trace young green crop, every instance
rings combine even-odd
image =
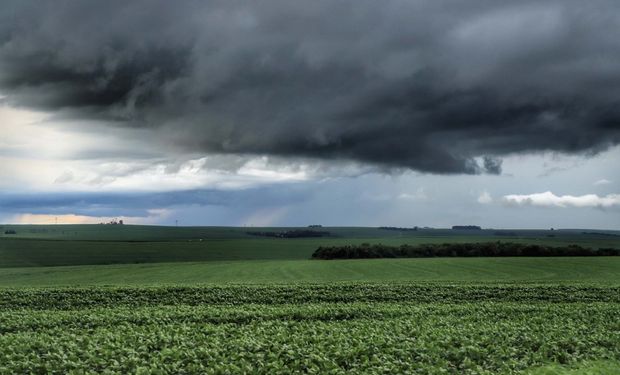
[[[170,305],[215,305],[276,304],[380,302],[416,303],[469,303],[492,302],[605,302],[620,303],[620,286],[544,284],[464,284],[430,283],[423,284],[409,283],[336,283],[332,284],[284,284],[262,285],[216,285],[197,287],[172,286],[168,287],[88,287],[24,289],[0,289],[0,308],[7,309],[25,308],[32,309],[76,309],[100,307],[128,307]]]
[[[191,287],[185,288],[105,288],[0,290],[0,374],[27,373],[122,373],[229,374],[244,373],[273,374],[309,373],[498,374],[521,373],[530,368],[552,363],[573,364],[588,360],[620,360],[620,291],[617,287],[544,285],[529,285],[357,284],[344,284]]]

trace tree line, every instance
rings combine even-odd
[[[475,243],[450,243],[391,246],[380,244],[370,244],[335,246],[320,246],[312,255],[312,259],[353,259],[376,258],[416,258],[439,257],[541,257],[564,256],[620,256],[620,249],[608,248],[602,248],[596,249],[583,247],[578,245],[558,246],[504,242],[497,242]]]

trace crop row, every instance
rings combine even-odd
[[[370,302],[434,303],[504,302],[620,302],[620,286],[550,284],[484,284],[478,285],[456,284],[370,283],[344,283],[338,284],[256,285],[241,285],[186,287],[155,287],[123,288],[103,287],[38,289],[0,289],[0,309],[22,308],[31,309],[73,309],[89,307],[116,307],[131,306],[228,304],[239,305],[251,303],[264,304],[339,303]]]
[[[518,373],[530,367],[550,363],[574,363],[586,360],[620,360],[620,305],[616,303],[515,303],[497,302],[450,304],[373,303],[326,303],[298,305],[176,306],[155,306],[135,308],[101,308],[74,310],[1,310],[0,315],[0,374],[28,373],[53,374],[76,373],[147,373],[204,374],[245,373],[272,374],[308,373],[341,373],[489,374]]]

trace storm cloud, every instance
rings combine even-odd
[[[12,105],[58,112],[71,118],[103,120],[111,127],[145,127],[167,142],[172,152],[267,155],[353,161],[390,168],[403,168],[432,173],[501,173],[501,157],[517,153],[546,151],[593,154],[620,142],[620,42],[620,5],[615,1],[525,1],[512,3],[493,1],[320,0],[305,2],[279,0],[249,1],[42,1],[4,1],[0,6],[0,91]]]

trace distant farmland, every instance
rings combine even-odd
[[[234,260],[297,260],[310,259],[314,251],[320,246],[338,246],[368,244],[382,244],[390,246],[442,243],[470,243],[496,241],[557,246],[577,245],[595,248],[603,247],[620,248],[620,237],[612,236],[613,232],[584,234],[580,231],[510,231],[511,237],[495,230],[469,231],[458,231],[435,229],[412,231],[383,230],[378,228],[320,228],[330,233],[330,237],[302,238],[286,238],[258,237],[247,233],[247,228],[221,227],[160,227],[138,226],[86,225],[60,226],[4,226],[4,230],[14,230],[17,234],[0,236],[0,267],[59,266],[175,262],[192,262]],[[297,230],[301,228],[253,228],[252,232],[279,232]]]

